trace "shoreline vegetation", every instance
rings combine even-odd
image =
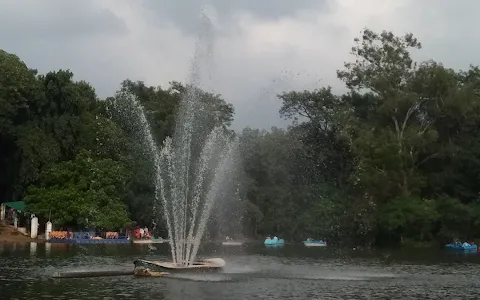
[[[421,43],[411,34],[401,36],[385,31],[377,33],[365,28],[354,42],[352,57],[336,74],[348,89],[344,95],[334,95],[330,86],[308,91],[287,91],[277,96],[281,102],[280,117],[292,120],[292,125],[286,129],[261,130],[246,128],[240,133],[230,129],[235,108],[218,95],[199,90],[197,94],[206,107],[203,121],[207,130],[219,125],[239,138],[242,167],[238,172],[239,194],[226,196],[216,204],[205,235],[206,240],[240,236],[261,239],[268,235],[276,235],[288,241],[301,241],[309,237],[326,239],[330,245],[355,246],[443,245],[455,239],[468,241],[480,236],[480,69],[473,65],[465,71],[454,70],[434,61],[414,62],[410,54],[421,50]],[[124,80],[116,95],[100,100],[89,82],[75,81],[70,70],[59,70],[41,74],[31,69],[16,55],[0,50],[0,158],[0,202],[25,201],[28,211],[38,216],[42,225],[50,218],[56,228],[101,228],[108,230],[157,224],[155,236],[166,236],[163,219],[153,219],[155,169],[140,134],[141,124],[129,98],[135,96],[143,106],[157,145],[173,133],[177,105],[190,87],[178,82],[171,82],[168,87],[147,86],[141,81]]]

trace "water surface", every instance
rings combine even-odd
[[[204,275],[183,275],[170,278],[136,278],[132,276],[74,279],[51,279],[52,274],[57,271],[75,270],[132,269],[134,258],[165,259],[170,252],[167,245],[156,245],[153,251],[146,245],[69,245],[53,244],[49,246],[42,244],[0,244],[0,299],[80,299],[190,299],[210,300],[221,299],[480,299],[480,254],[452,254],[440,250],[362,251],[327,249],[308,249],[300,245],[287,245],[283,248],[269,249],[260,244],[241,247],[206,246],[199,254],[204,257],[223,257],[228,265],[223,273]]]

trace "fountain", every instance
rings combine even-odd
[[[207,16],[203,14],[203,29],[196,46],[196,50],[192,65],[191,77],[177,115],[173,138],[167,137],[159,150],[153,137],[143,108],[136,98],[131,95],[121,95],[129,98],[138,115],[143,134],[156,166],[156,188],[154,213],[157,217],[162,216],[167,226],[172,258],[172,262],[152,262],[141,260],[135,261],[135,265],[156,269],[162,271],[176,269],[190,270],[195,269],[217,269],[223,267],[226,263],[221,259],[210,259],[199,262],[195,260],[204,233],[214,204],[221,193],[227,188],[234,187],[235,164],[237,145],[237,141],[220,124],[213,128],[208,127],[202,115],[207,109],[206,105],[200,98],[201,92],[200,87],[202,76],[200,64],[211,57],[212,47],[212,31],[210,21]],[[163,214],[158,210],[161,205]]]

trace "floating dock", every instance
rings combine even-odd
[[[131,241],[127,239],[49,239],[48,242],[53,243],[61,243],[80,244],[127,244],[131,243]]]

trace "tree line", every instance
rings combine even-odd
[[[293,121],[287,129],[273,128],[269,131],[247,128],[235,134],[231,129],[235,109],[219,95],[197,90],[196,95],[204,105],[204,132],[219,125],[239,139],[241,162],[238,197],[241,203],[227,216],[217,211],[209,227],[209,236],[241,234],[253,238],[273,234],[289,240],[301,240],[308,237],[325,238],[334,243],[349,245],[396,245],[444,243],[456,239],[472,239],[480,236],[480,130],[480,69],[474,65],[465,71],[454,70],[432,60],[415,62],[410,54],[421,49],[421,44],[411,33],[400,37],[386,31],[378,33],[365,28],[351,50],[352,59],[336,74],[346,85],[346,93],[337,96],[329,86],[313,90],[285,92],[277,96],[282,103],[279,116]],[[0,51],[0,201],[25,200],[28,210],[42,217],[51,216],[55,224],[64,226],[115,229],[133,224],[148,225],[156,222],[153,213],[155,189],[152,159],[141,136],[141,121],[129,97],[134,97],[143,107],[157,145],[173,132],[180,101],[192,88],[174,81],[166,88],[150,86],[126,79],[114,96],[100,100],[91,85],[83,81],[75,81],[70,71],[62,70],[41,74],[28,68],[16,55]],[[233,226],[235,216],[242,226]],[[165,232],[160,219],[158,231]]]

